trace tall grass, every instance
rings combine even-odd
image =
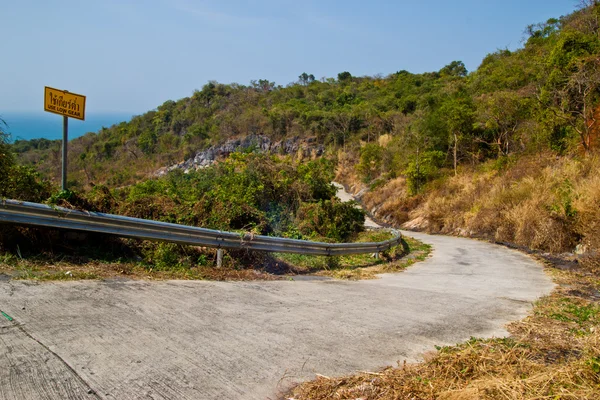
[[[408,196],[403,178],[395,179],[364,197],[365,204],[370,211],[387,222],[401,224],[411,220],[419,219],[421,228],[433,232],[483,237],[500,242],[508,242],[533,249],[556,253],[573,251],[577,245],[591,253],[600,250],[600,161],[599,157],[573,158],[564,157],[560,158],[549,155],[545,157],[531,156],[505,162],[492,161],[453,177],[446,177],[431,183],[425,193],[419,196]]]

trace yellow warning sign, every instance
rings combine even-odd
[[[82,95],[73,93],[63,90],[52,88],[46,86],[44,94],[44,110],[50,112],[77,119],[84,120],[85,118],[85,105],[86,97]]]

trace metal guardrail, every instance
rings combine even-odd
[[[57,228],[105,233],[119,236],[158,241],[166,241],[180,244],[229,249],[245,249],[275,252],[330,256],[367,253],[378,253],[400,244],[401,236],[399,232],[393,231],[395,237],[386,241],[363,243],[328,243],[228,232],[176,224],[94,212],[80,211],[34,203],[11,200],[0,200],[0,222]]]

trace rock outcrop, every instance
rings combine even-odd
[[[208,167],[220,159],[227,157],[228,155],[237,151],[247,151],[252,150],[265,153],[269,153],[285,155],[294,155],[306,158],[313,158],[323,155],[325,148],[323,144],[317,144],[315,138],[302,138],[296,137],[273,142],[269,137],[261,135],[250,135],[243,138],[232,139],[220,145],[216,145],[199,152],[193,157],[179,163],[159,169],[154,175],[161,176],[173,170],[180,169],[187,173],[187,172]]]

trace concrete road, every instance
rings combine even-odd
[[[344,202],[355,200],[354,196],[347,192],[342,184],[335,182],[331,182],[337,190],[336,195],[338,198]],[[376,229],[382,227],[371,218],[367,215],[365,216],[365,220],[364,227],[369,228]],[[357,206],[359,208],[363,208],[358,205]]]
[[[315,373],[331,376],[378,368],[405,360],[414,361],[436,345],[454,344],[472,337],[505,336],[504,324],[525,316],[534,300],[552,290],[553,285],[537,263],[521,253],[491,244],[465,239],[408,233],[435,246],[432,257],[402,273],[383,275],[380,279],[360,282],[325,281],[222,282],[169,281],[165,282],[126,281],[105,281],[37,283],[18,281],[0,281],[0,309],[13,318],[12,323],[0,315],[0,399],[272,399],[294,382],[313,378]]]

